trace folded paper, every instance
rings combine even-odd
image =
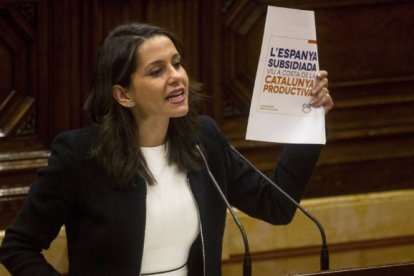
[[[246,139],[251,140],[285,143],[297,143],[326,144],[325,130],[324,109],[312,107],[310,103],[313,89],[319,69],[314,11],[273,7],[269,5],[267,13],[261,51],[256,76],[250,110],[246,135]]]

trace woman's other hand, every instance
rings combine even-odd
[[[313,107],[319,107],[323,106],[325,110],[325,114],[326,114],[332,109],[334,105],[333,100],[330,94],[329,95],[328,84],[328,72],[323,70],[321,70],[317,75],[315,84],[314,88],[312,92],[312,97],[311,102],[310,102]]]

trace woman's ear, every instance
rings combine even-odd
[[[130,108],[135,106],[135,102],[130,96],[126,89],[120,85],[117,84],[112,87],[113,96],[119,104],[123,106],[123,107]]]

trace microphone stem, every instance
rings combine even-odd
[[[327,245],[326,237],[325,232],[320,222],[310,213],[305,209],[294,199],[282,189],[271,180],[263,173],[259,170],[245,157],[233,146],[229,144],[229,147],[236,153],[262,176],[264,179],[270,183],[286,197],[292,203],[299,209],[310,219],[315,223],[318,228],[320,232],[322,241],[322,245],[320,257],[320,270],[329,270],[329,253]]]
[[[210,178],[214,184],[216,189],[219,193],[225,204],[227,208],[230,212],[234,220],[235,221],[242,236],[245,250],[244,256],[243,267],[243,276],[250,276],[251,274],[251,260],[249,246],[247,236],[245,232],[244,228],[236,214],[231,206],[228,201],[222,190],[216,180],[210,169],[207,161],[200,147],[196,144],[195,146],[202,158]]]

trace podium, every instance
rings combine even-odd
[[[314,276],[318,275],[335,276],[342,276],[346,275],[357,276],[364,276],[368,275],[375,276],[396,276],[400,275],[404,276],[409,275],[414,275],[414,263],[401,263],[399,264],[394,264],[379,266],[372,267],[354,268],[339,270],[326,271],[307,274],[295,274],[302,276]]]

